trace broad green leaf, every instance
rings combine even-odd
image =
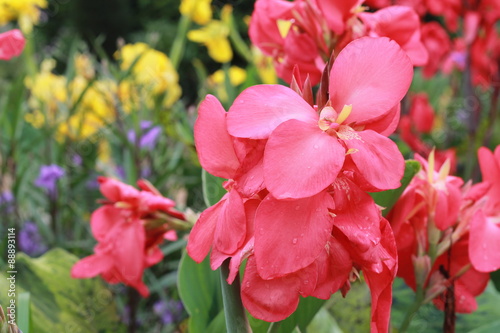
[[[19,328],[24,333],[28,333],[32,332],[31,327],[31,321],[30,306],[31,298],[29,292],[24,292],[19,294],[18,293],[17,302],[18,302],[17,307],[17,324]]]
[[[202,170],[203,194],[205,203],[208,207],[213,205],[217,203],[224,195],[226,191],[222,186],[222,184],[225,180],[221,178],[213,176],[204,170]]]
[[[308,326],[326,301],[312,297],[308,297],[306,298],[301,298],[296,311],[290,316],[284,320],[275,324],[276,326],[272,332],[287,333],[291,333],[297,326],[301,332],[305,332]],[[270,325],[270,323],[250,317],[249,320],[254,333],[263,333],[267,332]]]
[[[190,316],[189,321],[189,333],[204,333],[211,322],[219,313],[223,308],[221,294],[219,271],[211,271],[208,256],[203,262],[199,264],[193,261],[184,250],[179,267],[178,284],[179,291],[183,304]]]
[[[98,333],[111,332],[115,333],[124,332],[124,328],[120,322],[116,309],[112,293],[107,289],[99,278],[91,279],[71,279],[70,274],[71,267],[77,262],[78,258],[62,249],[53,249],[39,258],[33,259],[22,253],[18,253],[16,260],[16,292],[20,295],[25,292],[29,292],[30,296],[31,332],[42,333],[65,332]],[[6,275],[3,271],[0,275],[0,290],[8,290]],[[4,304],[8,301],[5,293],[0,293],[0,303]],[[24,322],[25,318],[17,318],[18,322]],[[20,305],[25,301],[21,300]],[[23,311],[18,314],[22,315]]]
[[[345,332],[370,332],[371,298],[369,290],[366,283],[362,282],[352,283],[350,290],[344,299],[339,291],[334,294],[329,303],[328,310],[335,319],[340,329]]]
[[[386,190],[388,191],[370,193],[370,194],[379,206],[384,207],[383,214],[384,216],[388,213],[399,198],[412,179],[420,169],[420,165],[417,161],[413,160],[406,160],[405,163],[405,170],[404,175],[401,181],[402,185],[398,188],[393,190]]]
[[[307,333],[314,333],[321,332],[328,333],[326,332],[335,333],[343,333],[343,332],[338,325],[335,319],[323,306],[318,312],[311,322],[307,328]]]
[[[225,314],[223,310],[219,312],[219,313],[212,321],[207,328],[206,327],[205,333],[217,333],[226,332],[226,329]]]

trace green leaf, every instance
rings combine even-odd
[[[199,264],[193,261],[184,250],[179,267],[178,286],[180,296],[185,307],[190,316],[189,321],[189,333],[203,333],[212,321],[223,309],[221,294],[220,281],[219,272],[211,270],[208,256],[203,262]]]
[[[16,293],[21,296],[24,292],[28,292],[30,301],[29,313],[31,317],[31,332],[42,333],[65,332],[98,333],[111,332],[115,333],[124,332],[124,328],[119,319],[112,294],[100,279],[71,279],[70,274],[71,267],[77,262],[78,258],[62,249],[53,249],[39,258],[33,259],[22,253],[18,253],[16,260]],[[0,273],[0,290],[8,290],[6,276]],[[19,311],[18,323],[24,323],[26,311]],[[4,304],[8,301],[6,293],[0,293],[0,303]],[[25,300],[22,296],[18,306],[24,307]]]
[[[19,294],[18,293],[17,302],[18,300],[17,311],[17,324],[19,328],[24,333],[31,333],[31,326],[30,303],[30,292],[24,292]]]
[[[491,279],[494,285],[498,292],[499,290],[500,292],[500,270],[496,270],[498,271],[492,272],[490,273]]]
[[[379,206],[384,207],[383,213],[384,217],[388,213],[399,198],[410,182],[420,169],[420,163],[414,160],[406,160],[405,163],[405,170],[404,175],[401,181],[402,185],[398,188],[393,190],[386,190],[388,191],[369,193],[372,197]]]
[[[224,195],[227,191],[222,187],[222,183],[226,180],[221,178],[214,176],[210,174],[204,170],[202,170],[203,195],[205,203],[208,207],[213,205],[219,201]]]
[[[305,332],[306,329],[326,301],[312,297],[308,297],[306,298],[301,298],[296,311],[291,316],[280,322],[273,324],[273,332],[286,333],[291,333],[297,326],[301,332]],[[271,323],[270,323],[250,317],[249,320],[254,333],[267,333]]]
[[[338,325],[335,319],[323,306],[313,319],[307,328],[308,333],[324,332],[337,333],[343,333],[343,332]]]

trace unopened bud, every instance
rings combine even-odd
[[[416,284],[419,285],[423,287],[427,279],[431,269],[431,261],[429,257],[430,256],[424,255],[422,256],[412,256],[412,259],[414,267]]]

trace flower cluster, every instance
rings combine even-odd
[[[111,284],[121,282],[136,289],[145,297],[149,295],[149,290],[142,280],[143,271],[147,268],[156,264],[164,257],[159,247],[165,238],[172,241],[177,239],[177,235],[172,226],[185,220],[184,215],[174,209],[175,202],[162,196],[149,182],[141,179],[138,183],[140,190],[110,178],[100,177],[99,179],[101,193],[107,198],[103,202],[103,206],[94,211],[91,217],[91,225],[92,233],[98,243],[94,249],[95,254],[81,260],[72,268],[71,275],[75,278],[89,278],[100,275]]]
[[[387,331],[391,299],[391,287],[397,266],[395,241],[387,221],[381,216],[380,209],[366,192],[399,188],[404,169],[404,161],[394,142],[387,138],[395,129],[399,115],[399,104],[411,82],[413,69],[411,61],[397,43],[385,38],[365,37],[352,42],[341,51],[331,67],[329,79],[329,102],[320,107],[311,105],[292,89],[277,85],[259,85],[248,88],[240,93],[227,113],[215,97],[208,95],[199,108],[199,117],[195,124],[195,141],[201,164],[210,174],[228,179],[224,184],[227,193],[219,202],[202,213],[189,236],[188,253],[197,262],[202,261],[211,249],[211,266],[214,270],[230,257],[230,283],[235,279],[241,262],[248,257],[241,292],[244,305],[254,317],[269,321],[283,320],[294,311],[301,296],[313,296],[326,299],[339,289],[346,293],[350,283],[362,269],[372,292],[372,330]]]
[[[278,76],[290,83],[292,78],[293,67],[298,66],[304,80],[308,74],[313,85],[319,82],[325,63],[333,52],[337,53],[353,40],[362,36],[381,37],[388,37],[398,43],[412,60],[413,65],[418,66],[426,64],[428,60],[428,53],[421,41],[419,17],[412,8],[405,6],[391,6],[380,10],[374,13],[364,12],[365,8],[361,6],[362,0],[338,1],[331,0],[323,1],[314,0],[310,1],[298,0],[292,2],[281,0],[258,0],[255,5],[255,9],[252,15],[249,33],[252,43],[259,47],[265,54],[273,57]]]
[[[0,0],[0,26],[12,21],[17,20],[20,27],[23,32],[28,34],[32,32],[33,26],[39,22],[42,8],[47,8],[48,4],[47,0]]]
[[[500,218],[499,189],[498,180],[500,176],[500,148],[495,151],[496,158],[486,147],[479,150],[479,158],[484,180],[477,184],[465,183],[461,178],[449,175],[451,161],[447,161],[439,168],[435,167],[434,151],[430,155],[428,161],[416,155],[423,168],[414,178],[394,207],[388,217],[394,232],[398,247],[399,268],[398,273],[413,290],[419,289],[424,293],[426,302],[433,301],[438,308],[443,309],[447,287],[454,286],[455,308],[457,312],[468,313],[473,311],[478,307],[474,298],[483,292],[489,280],[489,273],[500,268],[500,230],[497,224]]]

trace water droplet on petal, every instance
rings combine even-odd
[[[293,244],[297,244],[298,239],[296,238],[295,237],[292,241]]]
[[[298,204],[295,208],[295,210],[299,210],[300,208],[300,206]]]
[[[314,145],[314,149],[318,149],[320,147],[318,145]]]

